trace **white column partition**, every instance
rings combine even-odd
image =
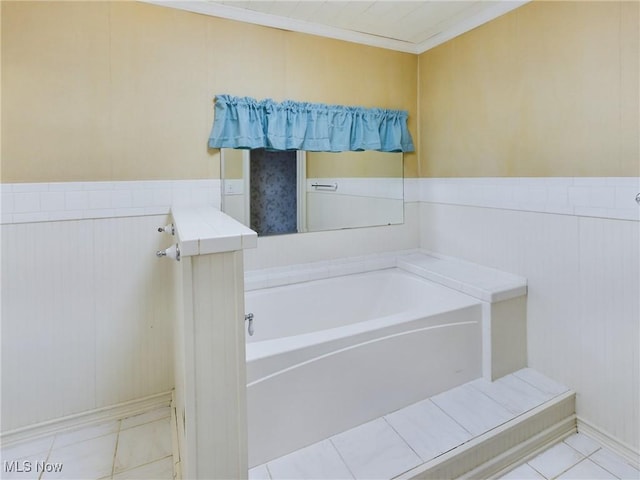
[[[186,479],[247,479],[246,367],[245,356],[244,288],[243,249],[257,247],[257,234],[213,207],[174,207],[172,212],[180,258],[176,265],[179,270],[177,292],[177,306],[175,332],[175,373],[176,387],[175,402],[178,438],[179,459],[175,459],[179,475]]]

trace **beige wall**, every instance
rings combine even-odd
[[[220,93],[410,110],[409,126],[421,155],[405,154],[405,175],[431,177],[468,176],[635,176],[640,174],[638,136],[638,44],[639,4],[635,2],[534,2],[418,56],[231,21],[135,2],[2,2],[2,182],[15,182],[210,178],[219,176],[219,153],[205,147],[213,116],[213,95]]]
[[[554,176],[640,176],[638,109],[639,105],[639,2],[546,2],[533,2],[419,56],[420,177]]]
[[[265,98],[297,100],[409,110],[409,131],[417,134],[417,56],[313,36],[241,23],[135,2],[2,2],[2,182],[25,182],[210,178],[219,176],[219,151],[208,150],[206,145],[213,118],[213,95],[220,93]],[[405,155],[405,175],[417,176],[417,154]]]

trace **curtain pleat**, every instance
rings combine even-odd
[[[239,148],[246,149],[265,148],[275,150],[298,150],[332,152],[374,150],[388,152],[414,152],[414,145],[407,126],[408,112],[400,110],[390,110],[287,101],[279,103],[269,99],[259,101],[249,97],[236,97],[228,95],[218,95],[215,99],[215,117],[208,144],[210,148]]]

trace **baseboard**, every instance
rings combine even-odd
[[[447,479],[459,478],[463,479],[490,478],[501,472],[507,471],[525,458],[531,456],[576,431],[575,400],[575,392],[566,392],[498,427],[430,461],[395,478],[404,480]]]
[[[83,412],[35,424],[9,431],[0,434],[0,442],[4,448],[15,444],[63,432],[94,425],[135,415],[157,408],[170,405],[172,392],[165,392],[110,406]]]
[[[496,457],[477,469],[464,475],[462,478],[477,478],[498,479],[516,467],[536,457],[547,449],[577,432],[576,425],[576,417],[573,415],[566,419],[536,435],[517,445],[508,451]],[[480,472],[492,472],[490,473],[478,473]]]
[[[637,469],[640,469],[640,452],[636,450],[631,446],[613,437],[589,422],[580,417],[577,417],[577,428],[578,432],[583,433],[597,441],[610,450],[622,457]]]

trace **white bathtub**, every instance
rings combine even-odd
[[[248,419],[249,431],[249,465],[253,467],[473,379],[481,376],[481,301],[396,268],[246,292],[245,310],[254,314],[255,335],[247,338]]]

